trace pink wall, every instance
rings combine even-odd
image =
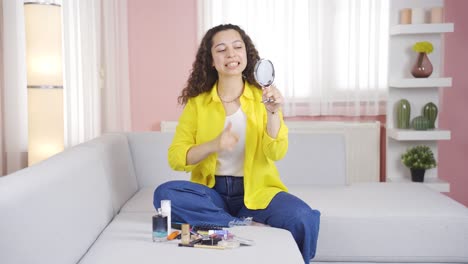
[[[177,120],[181,110],[177,103],[177,98],[187,80],[197,48],[196,33],[196,0],[134,0],[128,1],[129,59],[132,114],[132,131],[160,130],[160,120]]]
[[[442,89],[441,106],[439,121],[441,127],[448,127],[451,131],[451,140],[447,141],[442,141],[438,143],[439,151],[439,173],[443,179],[447,180],[450,184],[451,192],[447,195],[468,207],[468,171],[466,167],[468,160],[468,78],[467,72],[468,53],[466,49],[468,46],[468,16],[465,14],[468,9],[468,1],[454,0],[445,0],[445,21],[455,23],[455,32],[451,33],[445,34],[445,75],[453,78],[453,84],[451,88]]]

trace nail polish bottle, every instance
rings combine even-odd
[[[159,242],[166,241],[168,233],[167,232],[167,216],[163,216],[161,208],[157,208],[157,214],[152,217],[152,230],[153,230],[152,234],[153,242]]]

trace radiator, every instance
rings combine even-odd
[[[378,182],[380,178],[380,122],[350,122],[312,121],[286,121],[290,133],[336,133],[344,135],[346,147],[346,162],[347,166],[346,173],[347,183],[367,182]]]
[[[369,182],[378,182],[380,177],[380,122],[361,122],[303,121],[285,121],[290,133],[336,133],[341,134],[345,137],[346,159],[346,179],[348,183]],[[177,124],[175,121],[161,121],[161,132],[174,132]]]

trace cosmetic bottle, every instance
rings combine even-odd
[[[161,200],[161,203],[162,215],[167,217],[167,234],[171,234],[171,201],[169,200]]]
[[[157,214],[152,217],[152,227],[153,231],[152,234],[153,242],[159,242],[166,241],[168,233],[167,232],[167,216],[163,216],[161,207],[157,209]]]
[[[182,224],[181,229],[181,244],[182,244],[186,245],[190,243],[190,225],[188,224]]]

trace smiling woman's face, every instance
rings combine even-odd
[[[245,44],[242,39],[239,33],[236,30],[230,29],[228,30],[220,31],[213,36],[213,45],[211,49],[213,60],[213,65],[218,72],[219,77],[225,76],[242,75],[242,73],[246,67],[247,63],[247,60]]]

